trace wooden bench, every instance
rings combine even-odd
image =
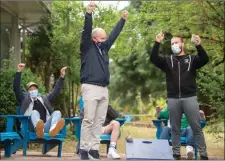
[[[160,136],[163,129],[162,123],[166,124],[164,125],[167,126],[167,122],[168,120],[163,119],[161,120],[152,120],[153,123],[157,129],[156,134],[156,138],[159,139],[160,139]],[[186,137],[182,137],[180,138],[181,142],[181,146],[186,146],[187,137],[186,139]],[[198,153],[196,145],[194,148],[195,150],[195,160],[199,159],[198,158]],[[201,121],[201,128],[204,128],[206,126],[206,122],[205,121]],[[172,142],[170,139],[169,142],[170,146],[172,146]]]
[[[80,118],[64,118],[65,120],[65,124],[63,128],[55,137],[52,137],[48,134],[50,133],[44,133],[44,137],[42,138],[37,138],[36,132],[28,131],[24,134],[23,132],[23,134],[26,139],[26,142],[29,143],[38,143],[43,144],[42,150],[42,154],[45,154],[51,150],[55,147],[58,146],[58,152],[57,156],[60,157],[62,156],[62,143],[64,142],[66,135],[66,128],[69,123],[70,125],[70,121],[73,121],[76,127],[76,129],[80,129],[77,127],[80,127]],[[24,150],[25,151],[24,155],[26,155],[27,148],[25,145]],[[27,123],[28,125],[28,122]]]
[[[6,156],[10,157],[12,153],[15,153],[19,148],[23,148],[23,155],[26,156],[27,154],[27,144],[30,143],[38,143],[43,144],[42,150],[42,154],[45,154],[55,147],[58,146],[58,152],[57,156],[61,158],[62,152],[62,143],[64,142],[66,135],[66,127],[72,120],[76,128],[76,135],[78,138],[80,128],[81,120],[79,117],[75,118],[65,118],[65,124],[63,128],[55,137],[51,137],[48,133],[44,133],[44,137],[42,138],[37,138],[36,132],[29,129],[29,124],[30,118],[29,116],[19,115],[3,115],[0,117],[4,117],[8,119],[7,123],[6,132],[10,132],[10,136],[9,134],[8,138],[6,133],[1,133],[1,140],[2,142],[4,138],[5,146],[5,156]],[[13,126],[16,122],[16,118],[21,124],[21,129],[18,130],[13,132]],[[15,140],[15,144],[11,145],[10,140]],[[19,106],[17,109],[17,113],[19,113]],[[20,132],[21,136],[18,136]],[[15,139],[12,138],[15,137]]]
[[[106,144],[107,152],[108,154],[108,150],[110,145],[111,134],[101,134],[100,137],[100,143],[102,144]],[[125,123],[126,119],[118,118],[115,120],[118,121],[120,123],[120,127]]]
[[[106,144],[107,150],[107,154],[108,152],[108,151],[110,144],[111,134],[101,134],[100,137],[100,143],[102,144]],[[118,121],[120,123],[120,127],[125,123],[126,119],[121,118],[117,118],[116,121]],[[80,138],[81,137],[77,138],[79,140],[76,147],[76,153],[79,154],[79,151],[80,147],[79,149],[80,145]]]
[[[21,147],[20,144],[23,143],[23,139],[16,130],[13,129],[16,119],[19,119],[23,125],[26,119],[29,119],[25,116],[13,115],[0,115],[0,118],[4,118],[7,119],[6,125],[6,129],[5,132],[1,132],[0,135],[0,142],[4,144],[4,157],[11,157],[11,155]]]

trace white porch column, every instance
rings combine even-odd
[[[26,41],[26,26],[25,28],[26,24],[26,20],[23,20],[22,27],[22,51],[21,56],[21,60],[24,64],[25,59],[25,55]]]
[[[14,52],[15,60],[14,58],[15,62],[15,66],[17,66],[17,64],[21,63],[21,46],[20,42],[21,44],[20,38],[19,23],[18,17],[12,16],[12,38],[11,36],[12,47],[14,47]]]

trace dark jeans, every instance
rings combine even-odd
[[[188,126],[188,127],[181,130],[181,137],[186,137],[187,139],[187,143],[186,141],[187,146],[191,146],[194,147],[194,139],[192,130],[190,126]],[[171,138],[171,128],[169,127],[164,127],[161,133],[160,138],[161,139],[170,140]]]

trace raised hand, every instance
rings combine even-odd
[[[156,36],[156,40],[159,44],[164,38],[164,35],[162,31]]]
[[[24,63],[21,63],[17,65],[17,72],[20,72],[24,69],[25,65]]]
[[[126,20],[128,15],[128,13],[125,9],[122,13],[122,18]]]
[[[60,71],[60,75],[63,79],[65,77],[66,69],[67,71],[68,67],[63,67]]]
[[[92,13],[95,7],[95,3],[92,1],[91,0],[88,6],[87,11],[90,15]]]
[[[196,46],[201,44],[201,40],[199,36],[197,35],[192,34],[191,42],[193,42]]]

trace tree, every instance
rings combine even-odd
[[[11,115],[16,114],[17,107],[19,106],[18,102],[16,100],[15,93],[14,95],[13,88],[13,82],[16,71],[14,68],[10,67],[11,68],[1,68],[0,71],[1,82],[0,85],[0,114],[3,115]],[[22,71],[21,89],[25,92],[26,92],[25,87],[28,82],[36,80],[37,83],[38,81],[39,91],[40,93],[45,92],[45,87],[44,89],[43,83],[40,78],[36,76],[32,73],[30,69],[26,69]],[[1,118],[0,121],[0,131],[5,131],[5,128],[6,124],[5,120]]]
[[[196,54],[196,49],[190,40],[193,33],[199,35],[202,39],[202,43],[210,58],[210,62],[205,67],[199,70],[198,79],[197,77],[199,102],[215,108],[217,109],[219,120],[224,119],[224,112],[222,104],[224,101],[223,94],[224,86],[223,82],[224,78],[223,64],[224,60],[224,2],[213,2],[195,1],[191,2],[179,1],[174,2],[146,1],[134,1],[128,8],[133,15],[128,24],[127,28],[132,28],[128,35],[124,34],[121,39],[128,41],[117,41],[117,50],[115,50],[115,55],[122,53],[129,56],[122,58],[116,57],[112,65],[111,87],[110,90],[114,100],[119,92],[119,97],[123,99],[121,106],[125,100],[131,105],[136,101],[134,96],[137,92],[139,88],[138,79],[142,80],[144,85],[148,82],[153,81],[155,71],[163,73],[150,65],[145,67],[145,70],[149,70],[150,76],[145,76],[141,79],[139,74],[135,71],[140,71],[144,62],[140,62],[141,65],[134,66],[133,64],[140,60],[137,55],[142,55],[143,59],[147,59],[147,56],[143,56],[142,53],[147,53],[145,49],[151,49],[155,39],[155,37],[161,30],[167,33],[164,41],[160,48],[160,54],[171,55],[170,42],[171,37],[175,35],[179,35],[183,37],[185,41],[185,52]],[[155,98],[165,97],[165,84],[158,88],[163,79],[160,74],[155,76],[155,83],[156,90],[149,89],[145,96],[141,95],[143,98],[150,94]],[[128,88],[130,86],[132,90],[132,98]],[[132,74],[137,76],[130,77]]]
[[[54,72],[55,68],[55,64],[57,64],[56,60],[57,60],[53,50],[51,46],[51,40],[52,34],[51,32],[52,28],[51,21],[50,17],[45,17],[41,19],[41,24],[39,25],[37,30],[29,35],[27,40],[28,42],[25,58],[25,62],[29,68],[30,68],[33,73],[41,77],[44,82],[46,89],[47,92],[49,92],[50,78],[51,74]]]
[[[28,47],[26,55],[26,60],[28,67],[30,67],[33,72],[42,78],[42,80],[45,80],[45,85],[48,93],[51,88],[50,85],[50,76],[53,75],[55,79],[59,77],[59,70],[64,66],[69,66],[71,70],[70,71],[65,78],[63,91],[58,98],[56,104],[57,107],[62,110],[67,117],[70,117],[71,109],[73,110],[73,116],[75,113],[75,107],[77,103],[74,103],[75,98],[78,98],[78,93],[80,81],[80,41],[81,33],[83,29],[84,21],[84,16],[86,9],[82,2],[52,2],[52,9],[53,13],[51,16],[43,18],[37,30],[29,36],[28,43]],[[94,22],[93,28],[97,26],[102,27],[106,30],[107,34],[119,19],[117,12],[114,11],[113,8],[106,8],[100,5],[99,4],[93,16]],[[76,86],[76,89],[72,88]]]

